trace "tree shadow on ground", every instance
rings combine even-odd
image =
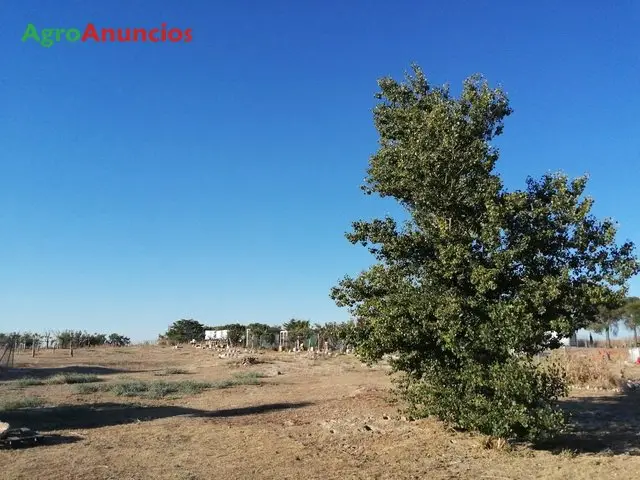
[[[80,441],[84,438],[80,436],[70,435],[48,434],[43,436],[40,444],[46,446],[69,444],[75,443]]]
[[[100,428],[106,426],[110,426],[147,421],[176,416],[182,416],[204,418],[225,418],[260,414],[289,409],[294,409],[312,405],[309,401],[297,403],[276,403],[237,408],[213,410],[209,411],[176,406],[146,406],[137,404],[103,403],[76,405],[65,405],[47,408],[35,408],[6,411],[0,414],[1,420],[10,424],[12,428],[26,427],[43,432],[55,430]]]
[[[86,374],[105,375],[131,373],[136,373],[139,371],[133,370],[119,369],[107,367],[90,365],[73,365],[73,366],[42,368],[14,368],[0,371],[0,382],[15,380],[23,378],[32,378],[43,379],[60,374],[68,373],[79,374]]]
[[[570,415],[569,420],[570,427],[566,433],[551,441],[535,446],[541,449],[550,450],[556,453],[569,450],[578,453],[587,453],[640,455],[640,395],[632,392],[627,394],[569,398],[563,402],[563,408]]]
[[[18,444],[10,446],[5,445],[1,445],[0,449],[23,449],[37,447],[60,445],[76,443],[84,438],[79,436],[74,436],[54,434],[47,434],[43,435],[39,441],[35,443],[30,443]]]

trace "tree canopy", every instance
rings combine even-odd
[[[592,321],[587,326],[589,330],[600,334],[604,333],[606,338],[606,344],[607,348],[611,348],[611,335],[616,336],[618,333],[620,321],[623,317],[623,306],[612,307],[610,306],[601,306]]]
[[[505,437],[536,438],[557,430],[563,422],[555,401],[567,392],[559,372],[536,367],[532,356],[554,345],[549,331],[567,336],[594,320],[600,306],[617,307],[624,297],[626,281],[639,270],[631,242],[615,245],[616,225],[610,220],[597,220],[591,213],[593,199],[584,196],[587,178],[569,179],[565,174],[548,174],[539,179],[528,178],[524,190],[507,191],[495,169],[499,154],[492,141],[503,132],[503,121],[513,112],[504,91],[492,87],[478,74],[467,79],[458,98],[448,88],[431,85],[418,65],[400,82],[388,77],[380,80],[373,120],[379,135],[379,149],[371,158],[363,189],[366,194],[395,199],[409,218],[403,222],[391,217],[355,222],[347,240],[367,247],[378,262],[355,278],[347,276],[330,293],[339,306],[348,307],[357,320],[356,351],[364,361],[373,362],[394,353],[393,369],[405,373],[399,387],[415,416],[434,415],[458,427]]]
[[[228,338],[232,345],[236,345],[240,343],[244,340],[246,333],[246,328],[244,325],[237,323],[214,327],[207,327],[207,329],[216,330],[228,330]]]
[[[112,346],[126,346],[130,344],[131,343],[129,337],[115,333],[111,333],[108,338],[106,342],[107,343]]]
[[[125,346],[130,345],[131,341],[128,337],[115,333],[109,335],[102,333],[95,333],[91,334],[85,331],[63,330],[54,332],[49,330],[42,334],[27,332],[15,332],[8,334],[0,333],[0,344],[11,342],[15,342],[24,344],[26,348],[44,346],[48,348],[54,343],[58,348],[81,347],[91,347],[107,345],[118,346]]]
[[[624,322],[626,327],[633,331],[634,335],[634,341],[636,346],[638,346],[638,328],[640,325],[640,298],[636,297],[628,297],[625,302],[624,306],[622,308],[622,318]]]
[[[201,323],[192,319],[181,319],[170,325],[163,337],[172,342],[179,343],[186,343],[192,340],[200,341],[204,339],[205,326]]]
[[[310,335],[312,331],[311,324],[309,320],[296,319],[291,319],[282,325],[283,329],[288,331],[288,335],[290,340],[294,340],[298,337],[304,340]]]

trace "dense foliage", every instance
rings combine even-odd
[[[161,338],[166,339],[170,342],[177,343],[186,343],[193,340],[200,341],[204,339],[206,327],[201,323],[192,319],[181,319],[170,325],[167,331]]]
[[[404,209],[408,219],[402,224],[392,217],[356,222],[347,237],[351,243],[366,245],[379,262],[355,278],[346,277],[330,293],[339,306],[346,306],[357,319],[356,350],[363,360],[374,363],[386,354],[394,354],[393,368],[404,374],[400,387],[414,415],[434,415],[458,427],[503,437],[538,438],[559,430],[563,420],[555,400],[566,393],[561,372],[537,367],[532,356],[557,344],[548,333],[554,331],[566,336],[594,320],[600,306],[616,307],[623,301],[626,282],[638,269],[631,242],[618,246],[614,242],[617,227],[609,220],[599,221],[591,214],[592,200],[584,197],[586,178],[570,180],[563,174],[546,174],[540,180],[528,179],[525,190],[507,191],[495,169],[499,152],[491,142],[503,131],[503,120],[512,112],[504,91],[490,88],[482,77],[474,76],[465,81],[460,96],[455,98],[446,87],[432,86],[418,66],[402,83],[386,77],[380,80],[374,119],[379,135],[379,150],[371,159],[363,191],[395,199]]]
[[[311,326],[310,320],[291,319],[280,326],[275,326],[256,322],[245,325],[237,323],[215,326],[206,326],[201,322],[191,319],[182,319],[171,324],[166,332],[158,337],[160,342],[174,344],[187,343],[193,340],[200,341],[204,340],[205,330],[228,330],[228,339],[233,346],[244,345],[254,348],[277,348],[279,341],[279,332],[287,329],[291,348],[299,341],[306,348],[311,347],[323,347],[325,340],[331,349],[344,349],[347,345],[349,327],[350,323],[329,322],[323,325],[318,324]],[[248,328],[249,336],[248,342],[246,337]]]

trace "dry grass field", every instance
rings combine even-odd
[[[611,390],[577,389],[564,404],[575,414],[571,433],[549,445],[536,447],[518,446],[509,447],[481,436],[452,431],[433,420],[410,421],[400,416],[388,392],[391,384],[385,365],[369,368],[348,356],[312,359],[305,354],[255,353],[260,363],[243,367],[238,359],[221,359],[212,351],[189,348],[133,347],[76,350],[73,359],[64,351],[42,351],[33,359],[29,352],[16,354],[16,368],[0,377],[0,421],[8,421],[13,426],[28,426],[46,435],[44,446],[0,451],[0,479],[257,479],[443,479],[447,478],[504,479],[552,478],[563,479],[623,478],[640,471],[640,414],[634,392],[621,393]],[[614,378],[623,363],[614,357],[609,362]],[[625,377],[637,377],[636,366],[625,366]]]

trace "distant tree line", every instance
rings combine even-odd
[[[13,343],[26,348],[46,348],[61,348],[66,349],[71,347],[76,348],[102,346],[115,346],[119,347],[131,345],[131,341],[129,337],[116,333],[107,334],[103,333],[89,333],[85,331],[64,330],[60,331],[48,331],[43,333],[25,332],[0,333],[0,344]]]
[[[346,345],[352,325],[350,322],[333,322],[312,325],[310,320],[293,319],[276,326],[260,323],[241,324],[237,323],[218,326],[208,326],[194,319],[182,319],[171,324],[165,333],[159,335],[158,343],[173,345],[195,341],[200,342],[204,341],[206,330],[227,330],[229,343],[234,346],[241,345],[247,345],[252,348],[276,348],[279,343],[279,335],[281,330],[287,330],[289,345],[294,346],[298,340],[306,348],[313,347],[321,349],[326,341],[331,349],[340,349]],[[247,338],[247,328],[249,332],[249,338]]]
[[[639,346],[638,339],[638,329],[640,326],[640,298],[636,297],[627,297],[621,307],[613,308],[601,308],[594,322],[589,325],[588,329],[596,333],[605,335],[607,347],[611,348],[611,336],[617,336],[620,325],[623,325],[633,332],[635,346]]]
[[[218,326],[208,326],[194,319],[181,319],[171,324],[166,332],[158,336],[158,343],[172,345],[187,343],[193,340],[201,343],[204,339],[206,330],[228,330],[228,338],[232,345],[246,345],[246,333],[248,328],[250,337],[248,345],[254,348],[273,348],[278,346],[280,330],[287,330],[290,344],[294,345],[297,339],[307,348],[310,346],[320,347],[327,341],[331,349],[338,349],[345,345],[352,330],[353,324],[349,322],[329,322],[323,325],[319,324],[312,325],[309,320],[293,319],[275,326],[259,323],[242,324],[236,323]],[[611,348],[611,336],[616,336],[622,324],[633,333],[635,346],[640,346],[638,331],[640,327],[640,297],[627,297],[623,305],[613,309],[601,308],[596,320],[589,325],[587,330],[599,334],[605,334],[607,347]]]

